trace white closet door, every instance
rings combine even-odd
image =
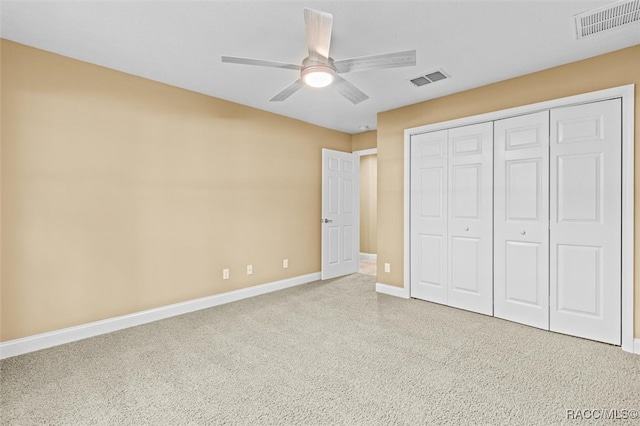
[[[545,329],[549,329],[549,282],[548,278],[549,232],[548,228],[549,214],[549,111],[495,121],[494,188],[494,315],[498,317]]]
[[[413,297],[444,304],[447,302],[447,130],[411,136],[411,283],[410,292]]]
[[[551,150],[550,293],[550,330],[618,345],[621,341],[621,135],[621,101],[617,99],[607,101],[551,110]]]
[[[493,122],[450,129],[448,133],[449,138],[448,187],[448,228],[449,277],[448,305],[489,315],[493,315],[493,294],[492,271],[493,203],[492,199],[493,185]]]

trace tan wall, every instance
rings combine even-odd
[[[360,253],[366,253],[373,254],[377,253],[377,154],[362,156],[360,160]]]
[[[351,135],[337,132],[2,40],[2,170],[2,282],[2,337],[3,341],[309,273],[320,271],[321,147],[351,152]],[[222,268],[231,268],[231,279],[222,281]],[[246,276],[246,264],[253,264],[254,275]],[[282,259],[289,258],[289,269],[282,269]]]
[[[482,87],[379,114],[377,134],[378,158],[378,271],[384,270],[381,266],[386,262],[391,264],[391,273],[378,272],[377,282],[398,286],[403,286],[403,149],[404,145],[403,132],[408,128],[559,98],[629,84],[636,84],[635,111],[635,140],[637,145],[640,140],[640,96],[637,89],[640,84],[640,44],[636,46]],[[640,149],[635,150],[636,169],[635,180],[636,189],[635,252],[636,258],[635,281],[635,335],[640,338],[640,248],[638,241],[640,230],[640,177],[638,170],[640,163]]]
[[[372,149],[377,147],[377,132],[375,131],[371,131],[355,134],[352,135],[352,152],[360,150]]]
[[[377,250],[377,158],[375,155],[361,156],[360,171],[360,251],[362,253],[376,254]],[[352,135],[352,151],[372,149],[377,147],[377,132],[373,130]]]

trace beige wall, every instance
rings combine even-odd
[[[377,155],[369,155],[361,157],[360,168],[360,253],[366,253],[373,254],[377,253]],[[377,148],[377,132],[373,130],[352,135],[352,152],[363,150],[372,149]]]
[[[403,283],[403,150],[404,144],[403,133],[404,129],[559,98],[629,84],[636,84],[635,111],[635,140],[637,145],[640,140],[640,96],[637,89],[640,84],[640,45],[584,60],[425,102],[378,114],[377,144],[378,151],[378,271],[383,271],[380,265],[391,263],[391,273],[378,272],[378,282],[401,287]],[[640,338],[640,247],[637,242],[640,234],[640,197],[636,195],[635,246],[636,261],[635,278],[635,335]],[[636,149],[635,156],[636,168],[635,181],[637,195],[640,190],[640,174],[637,169],[640,164],[640,149]]]
[[[352,135],[352,152],[360,150],[371,149],[377,147],[377,132],[375,131],[371,131],[355,134]]]
[[[366,253],[373,254],[377,253],[377,155],[373,154],[360,157],[360,253]]]
[[[4,341],[263,283],[320,271],[321,147],[351,152],[352,136],[71,59],[2,40],[2,108],[1,151],[2,204],[1,337]],[[222,281],[221,269],[230,267],[231,279]],[[254,275],[246,276],[246,264],[253,264]],[[289,269],[282,269],[282,259],[289,258]]]

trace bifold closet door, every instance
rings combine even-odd
[[[448,162],[448,288],[448,305],[493,316],[493,279],[492,275],[493,204],[493,122],[479,124],[449,129],[448,134],[449,157]]]
[[[411,252],[410,256],[411,268],[410,292],[412,297],[439,303],[447,304],[447,294],[448,288],[447,269],[447,156],[448,131],[440,131],[411,136],[411,235]]]
[[[492,196],[493,122],[411,136],[411,258],[411,296],[476,312],[492,315],[492,207]]]
[[[548,260],[549,246],[549,111],[495,121],[494,161],[494,316],[540,328],[549,329],[549,265]]]
[[[550,162],[551,166],[550,229],[550,330],[618,345],[621,341],[621,99],[614,100],[551,110]]]

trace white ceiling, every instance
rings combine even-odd
[[[319,1],[194,1],[2,1],[0,6],[1,37],[14,41],[128,73],[349,133],[362,132],[365,126],[375,130],[377,113],[634,45],[640,44],[640,24],[636,23],[577,41],[573,15],[607,4],[612,1],[482,1],[343,1],[339,2]],[[367,71],[342,75],[371,97],[355,106],[330,88],[320,89],[303,88],[284,102],[269,102],[270,98],[298,77],[298,71],[220,63],[223,55],[299,63],[307,56],[303,12],[305,6],[334,14],[331,56],[336,60],[413,49],[417,49],[417,65],[413,67]],[[441,67],[453,78],[417,88],[407,80]]]

